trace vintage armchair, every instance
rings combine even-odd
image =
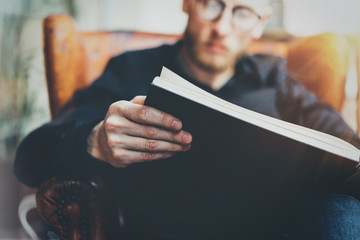
[[[100,75],[109,59],[113,56],[125,51],[130,50],[155,46],[164,43],[173,43],[182,36],[121,31],[115,32],[78,32],[71,17],[64,15],[52,15],[43,20],[44,52],[47,83],[51,113],[52,117],[56,117],[62,107],[71,97],[76,90],[87,86]],[[59,176],[48,180],[41,185],[36,194],[37,208],[40,214],[60,239],[112,239],[119,234],[123,220],[107,196],[108,192],[103,182],[95,176],[79,179],[66,179]],[[248,53],[268,53],[277,55],[287,58],[289,70],[323,101],[329,104],[339,111],[341,110],[345,97],[344,93],[348,62],[348,44],[342,36],[328,33],[304,38],[297,38],[286,41],[277,41],[261,39],[253,42],[248,49]]]

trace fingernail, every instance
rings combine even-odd
[[[192,139],[192,136],[190,134],[186,133],[183,135],[183,142],[187,144],[191,143]]]
[[[176,130],[180,130],[182,126],[181,122],[178,120],[174,120],[172,123],[171,127]]]
[[[191,147],[191,146],[189,143],[188,145],[184,145],[183,147],[183,151],[188,151]]]

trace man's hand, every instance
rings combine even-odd
[[[180,120],[170,115],[153,108],[143,105],[146,97],[144,96],[139,96],[130,101],[120,101],[113,103],[110,107],[104,120],[94,127],[93,131],[88,138],[88,152],[94,157],[107,162],[113,166],[118,167],[125,167],[133,163],[142,162],[166,158],[170,157],[180,151],[189,151],[192,138],[191,134],[181,130],[182,124]]]

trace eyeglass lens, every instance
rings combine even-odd
[[[226,6],[226,5],[223,1],[215,0],[197,0],[196,10],[198,15],[200,19],[208,21],[214,21],[220,18]],[[240,30],[248,30],[252,28],[256,25],[260,18],[253,10],[247,7],[243,6],[237,6],[233,8],[233,15],[232,19],[235,27]]]

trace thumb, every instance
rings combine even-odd
[[[137,96],[133,98],[130,102],[134,103],[135,104],[144,105],[146,98],[146,96]]]

